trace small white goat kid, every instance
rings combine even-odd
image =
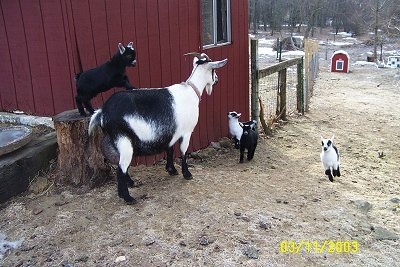
[[[333,182],[333,177],[340,177],[340,163],[339,152],[337,148],[333,143],[334,136],[331,137],[331,139],[324,139],[321,135],[322,150],[320,155],[323,166],[326,174],[331,182]]]

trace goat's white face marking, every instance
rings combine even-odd
[[[139,116],[125,115],[124,120],[128,123],[130,127],[141,141],[145,142],[149,142],[155,140],[157,136],[156,135],[156,126],[155,128],[151,121],[147,121]]]
[[[333,140],[334,136],[333,138],[333,135],[331,139],[323,139],[325,138],[321,137],[322,150],[324,151],[328,151],[332,148]]]
[[[236,111],[231,111],[233,112],[228,112],[228,118],[239,118],[241,115],[241,113],[237,113]]]

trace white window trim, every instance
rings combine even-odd
[[[344,63],[345,61],[341,59],[338,59],[336,62],[336,70],[344,70]],[[338,68],[338,64],[339,62],[342,63],[342,68]]]
[[[217,5],[216,0],[213,0],[213,44],[211,44],[203,45],[203,49],[207,49],[222,46],[228,45],[232,43],[231,34],[232,31],[231,26],[231,2],[230,0],[226,0],[227,2],[227,40],[229,41],[222,43],[217,43],[217,15],[216,17],[217,11]]]

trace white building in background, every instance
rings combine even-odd
[[[400,68],[400,55],[396,55],[392,56],[389,56],[388,59],[387,64],[389,67],[396,68]]]

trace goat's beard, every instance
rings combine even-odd
[[[206,88],[206,91],[207,95],[211,95],[213,88],[214,87],[210,84],[207,84],[205,90]]]

